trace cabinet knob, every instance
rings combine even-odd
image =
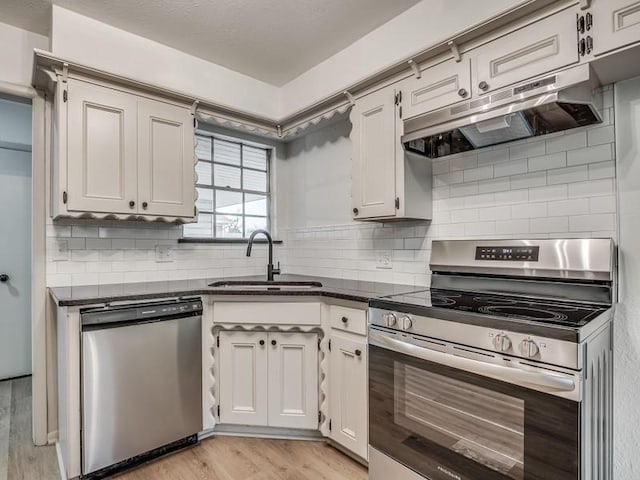
[[[341,319],[341,320],[345,325],[348,321],[348,317],[344,316]]]
[[[147,202],[143,202],[142,205],[143,209],[147,209],[148,205],[148,203]]]
[[[485,81],[483,81],[479,83],[478,87],[483,91],[484,91],[488,90],[489,86],[489,84]]]
[[[355,353],[356,356],[360,357],[362,353],[360,349],[356,349],[354,353]]]
[[[463,98],[466,97],[468,93],[466,89],[462,88],[458,90],[458,95]]]
[[[135,202],[134,201],[130,201],[129,203],[129,207],[132,208],[136,207],[135,206]]]
[[[9,281],[9,277],[8,275],[3,273],[4,274],[0,274],[0,282],[5,283]]]
[[[358,208],[353,208],[353,211],[354,215],[358,215],[359,211]]]
[[[275,339],[271,341],[271,345],[275,346],[277,345],[277,341]]]
[[[260,340],[259,343],[262,347],[263,346],[265,345],[265,340]]]

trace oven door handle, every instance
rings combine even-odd
[[[558,391],[573,391],[577,387],[572,377],[526,370],[513,367],[503,366],[433,350],[389,337],[381,333],[369,330],[369,343],[407,355],[480,375],[486,376],[516,384],[525,384],[548,388]]]

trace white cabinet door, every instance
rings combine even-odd
[[[367,460],[368,434],[368,396],[366,340],[363,336],[362,341],[355,341],[336,335],[332,335],[331,342],[330,365],[330,394],[331,438],[338,443],[363,458]]]
[[[137,123],[136,118],[137,104],[134,96],[89,83],[68,79],[67,124],[66,128],[67,142],[67,210],[72,211],[84,211],[104,213],[135,213],[137,209]]]
[[[188,109],[153,100],[141,99],[138,103],[138,150],[139,162],[138,193],[141,213],[150,215],[184,217],[193,217],[195,200],[195,162],[193,118]]]
[[[579,61],[577,46],[578,37],[575,11],[568,9],[515,31],[482,46],[472,52],[472,59],[474,94],[476,95],[504,87],[569,65]]]
[[[594,55],[600,55],[609,52],[618,48],[640,42],[640,1],[636,0],[593,0],[592,4],[593,8],[593,27],[592,34],[594,41]]]
[[[269,426],[276,427],[318,429],[318,354],[317,335],[301,333],[269,333],[268,356]]]
[[[452,59],[424,70],[420,79],[413,76],[401,82],[403,119],[409,118],[448,106],[455,103],[469,98],[471,94],[471,70],[469,58],[459,62]]]
[[[236,331],[220,331],[219,370],[220,423],[264,426],[268,424],[267,355],[267,333],[251,333]]]
[[[352,146],[352,196],[353,214],[357,219],[394,216],[396,212],[395,201],[396,195],[395,184],[396,146],[400,136],[398,114],[395,99],[395,89],[385,88],[357,100],[350,116],[352,124],[351,138]]]

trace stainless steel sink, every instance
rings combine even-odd
[[[321,282],[281,281],[220,281],[209,284],[209,287],[242,290],[302,290],[322,287]]]

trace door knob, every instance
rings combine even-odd
[[[130,201],[129,203],[129,207],[132,208],[134,208],[135,204],[135,202],[134,201]]]
[[[143,202],[142,205],[143,209],[147,209],[148,205],[148,203],[147,202]]]
[[[276,340],[272,340],[271,343],[274,347],[275,346],[277,345],[277,341]]]
[[[354,215],[358,215],[359,211],[359,209],[357,208],[353,208],[353,211]]]
[[[0,282],[4,283],[8,282],[9,278],[10,277],[6,274],[0,274]]]
[[[485,91],[489,89],[489,86],[487,82],[485,81],[481,81],[478,86],[483,91]]]
[[[341,319],[342,322],[346,324],[348,321],[348,317],[344,316]]]
[[[463,88],[462,88],[458,90],[458,95],[463,98],[467,96],[467,90]]]
[[[354,353],[355,353],[356,356],[360,357],[362,353],[360,349],[356,349]]]
[[[259,343],[262,347],[263,346],[265,345],[265,341],[264,340],[260,340]]]

